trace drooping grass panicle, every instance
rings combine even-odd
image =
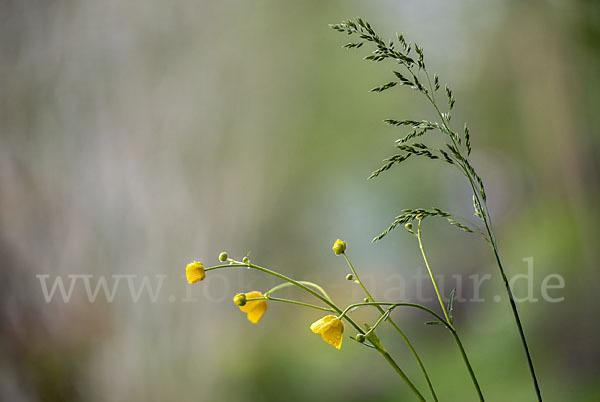
[[[402,210],[402,214],[396,217],[393,223],[382,233],[374,238],[373,242],[379,241],[397,227],[416,220],[421,221],[429,217],[441,217],[446,218],[448,222],[464,231],[472,233],[480,230],[464,222],[460,222],[458,218],[449,213],[435,207],[429,210],[423,209],[406,209]]]
[[[391,41],[387,43],[376,33],[369,23],[359,18],[330,26],[335,30],[361,39],[348,48],[357,48],[368,42],[374,45],[375,49],[364,58],[369,61],[380,62],[385,60],[392,61],[405,69],[401,72],[394,69],[393,73],[397,80],[395,84],[389,82],[377,88],[377,92],[382,92],[395,87],[407,86],[423,94],[434,108],[440,120],[432,131],[439,131],[450,140],[445,145],[446,149],[434,149],[422,143],[410,143],[417,137],[425,137],[426,132],[410,132],[396,143],[396,147],[405,153],[388,158],[385,165],[374,172],[369,178],[377,177],[381,173],[388,171],[394,166],[408,159],[407,155],[419,155],[433,160],[441,159],[457,168],[467,179],[472,190],[475,213],[484,226],[483,230],[477,228],[492,247],[497,264],[508,294],[511,307],[526,356],[538,401],[542,399],[532,360],[509,282],[501,262],[487,204],[487,197],[483,182],[468,159],[472,150],[470,131],[465,124],[462,136],[451,129],[452,111],[456,101],[452,90],[446,83],[444,87],[447,103],[447,111],[441,111],[436,98],[436,93],[440,87],[439,75],[433,74],[433,82],[426,66],[423,48],[417,45],[411,45],[401,33],[396,35],[398,47]],[[411,218],[410,212],[404,212],[381,234],[374,239],[376,242],[400,224],[408,222]],[[386,123],[398,126],[412,126],[419,121],[387,119]],[[461,225],[456,225],[456,219],[454,225],[464,229]],[[433,216],[444,216],[437,214]]]
[[[422,46],[409,44],[401,33],[396,36],[400,46],[396,48],[391,40],[387,44],[374,30],[369,23],[359,18],[348,20],[331,26],[335,30],[358,36],[361,41],[345,47],[352,48],[359,48],[366,42],[374,44],[376,48],[364,59],[372,61],[378,61],[390,60],[405,68],[404,73],[393,69],[393,74],[397,80],[388,82],[373,89],[374,92],[382,92],[397,86],[408,86],[422,93],[434,106],[440,118],[441,122],[390,119],[383,120],[388,124],[396,126],[410,126],[413,130],[397,141],[397,147],[408,154],[423,156],[432,159],[440,159],[450,164],[454,164],[460,169],[474,178],[480,194],[485,197],[483,184],[467,159],[471,152],[471,143],[470,134],[466,126],[462,137],[450,128],[451,112],[456,101],[452,90],[446,83],[445,92],[448,104],[448,112],[441,112],[436,101],[435,94],[440,88],[439,74],[434,74],[432,83],[425,63],[424,52]],[[452,142],[446,144],[447,149],[433,149],[422,143],[408,143],[412,140],[425,134],[431,130],[436,130],[448,136]],[[391,168],[394,164],[387,163],[370,178]],[[396,162],[402,158],[396,157]]]

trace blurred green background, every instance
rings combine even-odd
[[[380,123],[383,118],[431,118],[431,109],[415,92],[402,88],[377,95],[367,90],[390,80],[392,66],[361,61],[367,50],[349,51],[340,48],[348,39],[327,27],[348,17],[363,16],[387,38],[401,32],[424,47],[429,68],[453,86],[457,100],[454,115],[455,128],[470,123],[474,148],[473,161],[486,183],[501,252],[509,275],[527,272],[523,258],[534,257],[536,297],[545,274],[560,273],[567,286],[550,294],[565,298],[561,303],[523,303],[519,305],[546,401],[599,401],[600,353],[597,305],[599,241],[600,3],[593,1],[301,1],[4,1],[0,6],[0,397],[4,401],[389,401],[412,400],[412,395],[379,355],[346,338],[339,353],[307,329],[320,313],[275,303],[256,327],[230,301],[237,291],[265,290],[277,282],[248,270],[212,271],[203,283],[189,288],[183,277],[185,264],[196,258],[215,265],[220,250],[240,259],[250,250],[253,261],[297,278],[320,281],[341,304],[363,299],[355,286],[343,279],[348,270],[329,248],[338,236],[347,241],[349,254],[379,298],[414,300],[410,277],[425,271],[414,239],[400,230],[373,246],[370,242],[402,208],[437,206],[472,217],[471,196],[462,176],[443,165],[414,159],[371,182],[365,179],[393,150],[393,141],[405,132]],[[425,240],[435,270],[450,282],[452,275],[493,274],[480,291],[486,303],[457,303],[455,319],[484,391],[489,401],[533,401],[533,388],[507,301],[495,303],[491,296],[504,293],[491,251],[480,239],[433,220],[425,225]],[[424,326],[424,315],[398,310],[394,317],[419,349],[442,401],[473,401],[476,397],[452,340],[441,328]],[[80,284],[67,304],[58,297],[46,304],[38,277],[61,275],[134,275],[167,275],[155,303],[145,294],[134,304],[123,281],[112,304],[101,296],[91,304]],[[404,343],[392,332],[381,330],[382,341],[424,393],[425,385]],[[394,292],[403,277],[407,282],[407,293]],[[366,320],[377,318],[367,312],[357,315]],[[290,289],[286,296],[303,297]]]

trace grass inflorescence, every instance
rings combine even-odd
[[[335,30],[360,39],[347,48],[360,48],[366,43],[371,43],[375,48],[364,59],[375,62],[390,61],[402,67],[403,71],[392,70],[392,74],[397,79],[376,88],[375,92],[382,92],[398,86],[407,86],[425,96],[434,109],[439,118],[438,122],[417,120],[384,119],[385,123],[401,127],[407,126],[414,129],[395,143],[396,148],[404,152],[385,159],[385,164],[370,175],[371,179],[407,160],[414,155],[424,157],[430,160],[442,160],[456,168],[465,176],[472,190],[474,214],[481,220],[482,227],[473,229],[450,215],[436,208],[429,210],[420,209],[412,210],[407,209],[379,236],[375,237],[374,241],[380,240],[398,226],[415,219],[419,220],[419,230],[422,219],[429,216],[442,216],[447,218],[450,223],[466,231],[480,233],[492,248],[502,278],[504,282],[517,328],[525,352],[537,399],[542,400],[541,393],[522,325],[507,277],[501,262],[487,202],[487,196],[483,181],[469,160],[472,150],[471,134],[466,122],[461,133],[451,128],[452,111],[456,102],[453,91],[449,85],[445,83],[443,94],[438,93],[441,88],[439,74],[433,74],[433,81],[427,69],[424,50],[421,46],[409,43],[402,34],[396,34],[397,46],[392,40],[384,41],[376,32],[369,23],[360,18],[355,18],[330,26]],[[441,133],[446,139],[445,148],[434,148],[422,142],[410,142],[418,137],[424,137],[430,131]],[[441,111],[438,101],[441,96],[447,100],[447,111]]]

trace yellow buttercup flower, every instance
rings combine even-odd
[[[336,255],[340,255],[344,253],[346,249],[346,243],[343,241],[339,239],[337,239],[332,247],[333,250]]]
[[[344,325],[342,321],[337,317],[333,315],[328,315],[315,322],[309,328],[315,333],[321,334],[324,341],[334,346],[339,350],[341,348],[343,337]]]
[[[206,276],[203,262],[194,261],[186,266],[186,276],[189,283],[192,284],[202,281]]]
[[[248,320],[255,324],[259,322],[259,321],[267,310],[268,305],[266,300],[252,300],[244,302],[244,305],[238,305],[241,311],[247,314]],[[246,299],[259,298],[264,297],[262,293],[257,291],[253,291],[251,292],[245,293]]]

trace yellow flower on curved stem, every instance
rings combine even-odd
[[[335,347],[339,350],[341,348],[343,337],[344,325],[342,321],[337,317],[333,315],[328,315],[315,322],[309,328],[315,333],[321,334],[324,341],[330,344]]]
[[[267,310],[268,305],[266,300],[249,300],[243,305],[239,306],[241,311],[247,314],[248,320],[255,324],[259,322],[259,321]],[[253,291],[251,292],[245,293],[246,299],[260,298],[264,297],[262,293],[257,291]]]
[[[186,276],[189,283],[192,284],[202,281],[206,275],[203,262],[194,261],[186,266]]]

